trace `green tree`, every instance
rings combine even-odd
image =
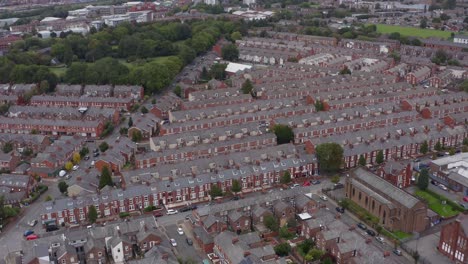
[[[263,222],[265,226],[266,227],[270,230],[274,232],[277,232],[279,229],[279,223],[277,219],[272,215],[268,215],[264,217]]]
[[[2,195],[0,195],[0,225],[2,225],[3,227],[4,220],[7,218],[6,215],[4,203],[4,196]]]
[[[289,171],[284,171],[280,179],[280,182],[283,184],[288,184],[290,183],[292,179],[291,180],[291,175]]]
[[[47,201],[51,201],[54,199],[49,195],[47,195],[44,200],[44,201],[49,202]]]
[[[358,164],[361,166],[365,166],[366,164],[366,160],[364,156],[362,155],[360,155],[359,158]]]
[[[343,162],[343,148],[337,143],[329,142],[331,143],[325,143],[321,144],[316,147],[316,155],[319,163],[319,167],[322,172],[335,172],[341,169],[341,166]]]
[[[109,147],[108,143],[104,141],[99,145],[99,148],[101,152],[105,152]]]
[[[434,146],[434,150],[438,151],[442,151],[442,149],[443,149],[441,144],[440,141],[437,141],[435,145]]]
[[[238,31],[236,31],[232,33],[231,34],[230,36],[233,41],[239,40],[242,39],[242,34]]]
[[[422,20],[421,18],[420,24],[420,28],[425,29],[423,28],[427,28],[427,18],[423,18]]]
[[[305,257],[306,260],[309,261],[315,261],[321,259],[324,254],[324,252],[316,248],[312,248],[307,254]]]
[[[236,194],[242,190],[242,186],[240,182],[238,181],[240,180],[234,179],[232,181],[231,191],[235,194]]]
[[[216,79],[219,80],[223,80],[226,78],[226,74],[225,70],[227,66],[227,64],[224,64],[219,63],[212,65],[212,67],[210,69],[210,73],[211,77]]]
[[[91,223],[95,223],[98,217],[98,214],[95,206],[94,205],[90,205],[92,206],[89,206],[88,217],[89,222]]]
[[[89,155],[89,148],[85,146],[85,147],[82,148],[79,153],[81,157],[85,157],[88,153]]]
[[[251,93],[253,89],[253,85],[250,79],[246,79],[244,83],[242,85],[241,89],[243,93],[244,94],[249,94]]]
[[[332,257],[327,257],[323,259],[321,263],[322,264],[333,264],[333,262],[331,258]]]
[[[221,189],[217,184],[213,184],[211,187],[210,194],[211,198],[213,199],[217,197],[223,196],[223,193]]]
[[[462,82],[459,88],[461,90],[459,91],[464,91],[468,93],[468,80],[466,80]]]
[[[318,112],[326,110],[324,109],[324,105],[322,101],[320,100],[316,100],[314,104],[315,108],[315,110]]]
[[[72,156],[72,160],[74,164],[79,164],[81,160],[81,156],[80,153],[76,152],[74,152]]]
[[[178,97],[182,97],[182,89],[180,85],[177,85],[174,89],[174,95],[175,93]]]
[[[222,47],[221,54],[223,59],[229,61],[237,61],[239,57],[239,51],[236,45],[234,44],[229,44]]]
[[[107,166],[104,166],[102,169],[99,184],[99,189],[101,189],[105,187],[106,186],[113,186],[113,183],[110,170],[109,169]]]
[[[454,150],[456,149],[452,147],[451,149],[450,147],[449,154],[451,156],[455,155],[456,151]]]
[[[8,153],[12,151],[13,150],[13,146],[12,142],[7,142],[3,145],[2,150],[4,153]]]
[[[347,74],[351,74],[351,70],[347,67],[345,67],[341,70],[340,70],[339,74],[343,75]]]
[[[64,166],[65,170],[70,171],[73,167],[73,163],[69,161],[67,162],[66,162]]]
[[[210,76],[205,66],[202,69],[202,71],[200,75],[200,80],[203,81],[208,81],[210,78]]]
[[[284,226],[279,228],[279,234],[280,238],[286,239],[289,240],[287,239],[292,239],[294,237],[294,233],[293,233],[289,231],[287,226],[285,224]]]
[[[331,178],[331,182],[336,184],[337,183],[340,181],[340,177],[337,173],[337,175],[335,175]]]
[[[278,124],[273,127],[273,130],[276,136],[278,145],[282,144],[286,144],[289,143],[294,140],[294,133],[292,128],[286,125],[280,124]]]
[[[119,131],[120,135],[127,135],[128,133],[128,128],[126,127],[121,127]]]
[[[429,173],[427,169],[425,168],[423,168],[420,172],[420,173],[417,180],[417,184],[418,188],[422,190],[426,190],[428,188],[429,182]]]
[[[132,141],[135,142],[139,142],[143,139],[143,135],[142,135],[141,131],[137,130],[135,131],[133,131],[132,136]]]
[[[279,244],[274,247],[274,250],[277,255],[281,257],[286,256],[288,256],[291,250],[291,245],[290,247],[289,243],[284,242],[284,243]]]
[[[420,149],[420,153],[424,154],[428,153],[429,149],[429,146],[427,141],[425,141],[421,144]]]
[[[384,161],[384,155],[383,150],[381,150],[377,153],[376,158],[376,163],[378,164],[382,164]]]
[[[69,187],[67,183],[63,181],[60,181],[58,184],[59,191],[63,194],[66,192],[67,192],[68,187]]]
[[[141,113],[145,114],[149,112],[147,108],[144,106],[142,106],[140,110],[141,112]]]
[[[128,121],[128,128],[131,128],[133,125],[133,121],[131,116]]]

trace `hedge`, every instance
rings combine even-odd
[[[119,214],[120,218],[122,218],[130,216],[130,213],[126,212],[123,212]]]

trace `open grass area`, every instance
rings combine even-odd
[[[414,37],[427,38],[431,37],[442,38],[447,39],[451,37],[451,32],[431,29],[423,29],[415,27],[407,27],[391,25],[381,24],[377,24],[377,32],[384,34],[389,34],[395,32],[397,32],[401,34],[399,35],[410,37]]]
[[[401,240],[402,239],[408,238],[412,236],[411,234],[406,233],[402,231],[396,231],[391,233],[396,237]]]
[[[456,215],[461,212],[455,207],[450,204],[451,203],[442,204],[442,200],[448,201],[448,199],[439,197],[436,196],[431,193],[427,192],[428,191],[416,190],[415,195],[426,201],[428,204],[429,208],[438,214],[443,217],[451,217]]]

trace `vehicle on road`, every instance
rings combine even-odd
[[[178,226],[177,231],[179,235],[184,235],[184,232],[182,228],[180,226],[179,228]]]
[[[89,160],[90,157],[88,155],[84,157],[84,160]]]
[[[166,214],[169,215],[177,214],[179,212],[176,210],[172,209],[168,209]]]
[[[326,201],[329,199],[324,195],[320,196],[320,199],[324,200],[322,201]]]
[[[314,180],[310,182],[312,183],[310,184],[317,185],[321,183],[319,180]]]
[[[393,250],[393,252],[395,255],[402,256],[402,251],[401,251],[397,249]]]
[[[188,245],[192,246],[193,245],[193,241],[189,238],[187,238],[186,241]]]
[[[29,236],[30,235],[34,234],[34,231],[32,230],[26,230],[23,235],[25,237]]]
[[[56,226],[58,225],[52,224],[50,224],[46,226],[46,232],[49,232],[58,230],[60,229]]]
[[[294,184],[289,188],[293,189],[300,186],[300,185],[296,183]]]
[[[239,200],[239,197],[238,196],[235,196],[230,199],[234,201]]]
[[[384,238],[380,236],[378,236],[375,238],[378,242],[383,243],[384,243]]]
[[[99,152],[95,152],[94,154],[93,152],[93,157],[97,157],[101,154]]]
[[[79,168],[79,166],[78,165],[74,165],[72,169],[74,171],[78,170]]]
[[[339,189],[344,188],[344,185],[341,183],[337,183],[334,185],[334,189]]]
[[[342,207],[336,207],[336,211],[342,213],[346,212],[344,211],[346,210]]]
[[[26,240],[34,240],[38,239],[38,236],[34,234],[32,234],[28,236],[27,235]]]
[[[34,227],[38,222],[38,220],[34,219],[35,220],[31,220],[28,224],[29,226]]]
[[[362,223],[358,223],[357,225],[360,229],[365,230],[367,230],[367,227]]]
[[[438,187],[443,190],[446,191],[449,189],[444,185],[442,184],[439,184]]]
[[[366,232],[367,232],[367,234],[371,236],[375,236],[377,234],[372,230],[368,229]]]
[[[468,202],[468,196],[465,196],[463,199],[463,201]]]
[[[164,215],[162,211],[160,210],[156,210],[158,211],[153,211],[153,216],[156,217],[160,217]]]
[[[170,242],[173,247],[177,247],[177,243],[176,240],[171,238],[170,241]]]

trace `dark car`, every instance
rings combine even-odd
[[[310,182],[312,183],[310,184],[317,185],[321,183],[319,180],[315,180]]]
[[[429,181],[432,183],[430,184],[437,185],[437,183],[433,180]]]
[[[98,153],[99,151],[99,149],[97,148],[93,150],[93,153]]]
[[[357,225],[360,229],[365,230],[367,230],[367,227],[362,223],[358,223]]]
[[[187,244],[191,246],[192,244],[193,246],[193,241],[189,238],[186,239]]]
[[[89,156],[85,156],[84,159],[85,160],[89,160],[90,157]]]
[[[93,155],[93,157],[97,157],[101,154],[99,152],[95,152]]]
[[[34,234],[34,231],[30,230],[26,230],[23,235],[25,237],[29,236],[30,235]]]
[[[344,188],[344,185],[341,183],[337,183],[334,185],[334,189],[339,189]]]
[[[339,213],[344,213],[345,211],[346,210],[342,207],[336,207],[336,211],[341,212]]]
[[[377,234],[372,230],[368,229],[366,232],[367,232],[367,234],[371,236],[375,236]]]
[[[163,212],[160,210],[158,211],[154,211],[153,214],[154,217],[159,217],[163,216]]]
[[[231,200],[239,200],[239,197],[238,196],[234,196]]]
[[[191,207],[187,206],[185,207],[183,207],[178,210],[180,212],[186,212],[192,210]]]
[[[47,225],[46,228],[46,232],[48,232],[55,231],[59,229],[56,225]]]

